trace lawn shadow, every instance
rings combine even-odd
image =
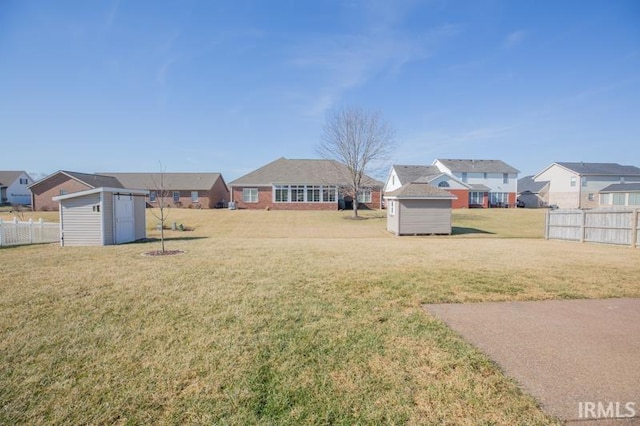
[[[452,226],[452,235],[458,235],[479,234],[488,234],[495,235],[495,233],[475,228],[465,227],[458,227],[454,226],[453,228]]]

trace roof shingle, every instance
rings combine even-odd
[[[518,173],[520,171],[500,160],[486,160],[464,159],[438,159],[441,163],[453,172],[482,173]]]

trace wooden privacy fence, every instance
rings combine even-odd
[[[55,223],[46,223],[41,219],[35,222],[31,220],[24,222],[19,222],[16,217],[13,221],[4,221],[0,218],[0,246],[2,246],[56,242],[59,241],[59,224]]]
[[[545,226],[545,239],[552,239],[625,245],[633,247],[638,247],[640,243],[640,209],[629,210],[607,209],[582,210],[576,209],[560,209],[547,211]]]

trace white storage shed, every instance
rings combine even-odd
[[[398,235],[452,234],[452,201],[458,198],[454,195],[425,182],[413,182],[404,185],[396,190],[386,193],[384,197],[387,201],[387,230]]]
[[[145,198],[149,191],[118,188],[111,188],[102,187],[53,197],[53,200],[60,202],[60,242],[62,246],[95,246],[121,244],[146,238]]]

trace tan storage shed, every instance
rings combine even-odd
[[[60,202],[60,242],[62,246],[98,246],[120,244],[140,240],[146,238],[145,198],[149,191],[118,188],[109,188],[101,187],[54,197],[52,200]]]
[[[458,198],[454,195],[425,182],[412,182],[384,195],[387,205],[387,230],[397,235],[451,234],[452,228],[452,201]]]

